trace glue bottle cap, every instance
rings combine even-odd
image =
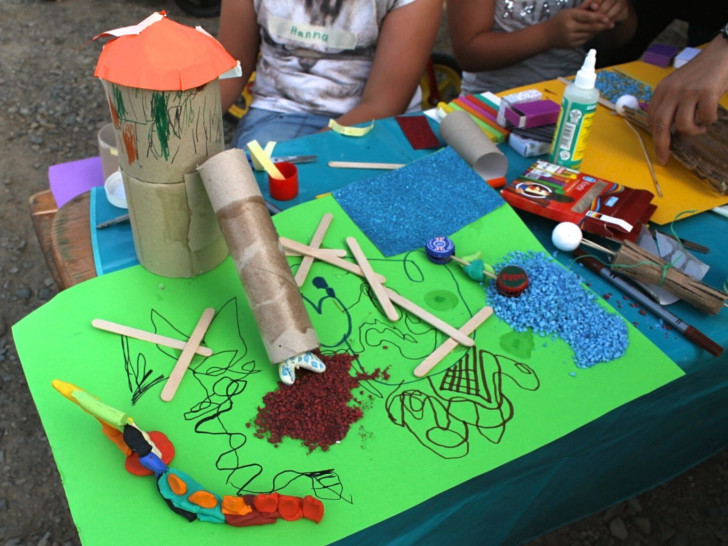
[[[596,57],[596,49],[590,49],[585,59],[581,68],[577,73],[574,82],[577,87],[584,89],[590,89],[594,88],[596,77],[595,67]]]

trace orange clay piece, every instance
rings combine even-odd
[[[226,495],[223,496],[221,509],[223,514],[228,515],[238,515],[242,516],[251,512],[252,508],[246,503],[242,497],[239,497]]]
[[[289,521],[294,521],[299,519],[303,516],[302,503],[302,499],[293,496],[279,495],[278,510],[284,520]]]
[[[302,509],[304,518],[313,521],[318,524],[322,520],[324,513],[324,507],[321,501],[309,495],[303,498]]]
[[[168,473],[167,478],[168,484],[170,488],[175,495],[181,496],[185,494],[187,490],[187,486],[186,483],[173,473]]]
[[[204,490],[200,490],[193,493],[187,497],[187,500],[192,503],[202,507],[208,509],[214,508],[218,503],[218,501],[214,494]]]
[[[123,436],[122,432],[115,428],[107,424],[102,421],[98,421],[102,423],[102,431],[105,436],[124,453],[125,456],[128,457],[132,454],[132,451],[123,440]]]
[[[254,501],[254,505],[257,510],[263,513],[272,513],[276,511],[278,507],[278,499],[279,495],[275,492],[271,494],[261,494],[257,495]]]

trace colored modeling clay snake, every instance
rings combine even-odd
[[[69,383],[54,379],[52,385],[62,394],[101,422],[104,434],[127,455],[126,469],[136,475],[154,474],[159,492],[172,510],[190,521],[198,520],[226,524],[239,527],[274,523],[280,518],[292,522],[303,517],[317,523],[322,520],[324,509],[323,504],[313,496],[300,497],[281,495],[277,493],[236,496],[220,496],[206,489],[187,474],[168,466],[174,454],[174,448],[162,433],[156,432],[147,433],[138,428],[130,416],[102,402],[96,397]]]

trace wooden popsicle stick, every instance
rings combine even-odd
[[[372,289],[376,297],[389,320],[395,322],[399,319],[399,315],[388,296],[381,283],[375,278],[373,269],[355,238],[351,237],[347,237],[346,241],[354,257],[361,269],[366,280]]]
[[[325,213],[322,217],[320,222],[316,229],[309,245],[313,248],[319,248],[328,229],[333,218],[333,214],[329,213]],[[305,281],[307,275],[313,263],[314,258],[310,256],[305,256],[301,262],[294,278],[298,286],[301,287]]]
[[[458,342],[452,338],[449,338],[415,368],[414,373],[415,377],[423,377],[428,373],[452,351],[458,346]],[[493,311],[492,307],[486,306],[479,311],[464,324],[460,332],[468,336],[474,332],[483,322],[489,318]]]
[[[283,180],[285,177],[273,162],[268,154],[263,149],[257,141],[253,140],[246,145],[250,153],[260,164],[266,172],[269,175],[274,178]]]
[[[318,249],[310,247],[299,242],[285,237],[280,237],[279,239],[283,247],[315,258],[360,276],[363,276],[363,272],[359,266],[343,259],[332,256],[324,251],[328,249]],[[383,276],[375,274],[380,282],[386,281]]]
[[[398,306],[418,317],[422,320],[450,337],[454,338],[462,345],[469,347],[474,346],[474,341],[466,335],[464,335],[457,329],[448,324],[387,287],[384,287],[389,299]],[[304,253],[309,253],[318,259],[325,262],[360,276],[364,276],[361,268],[357,265],[339,258],[334,258],[320,253],[320,249],[313,249],[296,241],[284,237],[280,237],[280,242],[284,247]],[[380,275],[375,273],[375,275],[383,283],[385,279]]]
[[[328,255],[335,258],[343,258],[347,256],[348,252],[343,249],[318,249],[320,253],[324,255]],[[307,257],[311,257],[300,252],[294,251],[290,249],[285,249],[286,256],[298,257],[302,256]]]
[[[328,166],[334,168],[372,169],[383,170],[394,170],[405,166],[405,164],[397,163],[360,162],[341,161],[329,161]]]
[[[196,350],[204,336],[215,314],[215,308],[207,308],[202,314],[186,345],[178,359],[161,393],[161,399],[164,401],[171,401],[188,367],[191,362]]]
[[[101,319],[92,319],[92,326],[98,329],[149,342],[167,347],[183,350],[186,346],[186,342],[127,326]],[[196,349],[196,353],[206,357],[210,356],[214,353],[211,349],[199,345]]]

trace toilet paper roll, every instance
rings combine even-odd
[[[199,167],[199,171],[233,259],[263,342],[271,363],[280,363],[291,357],[317,348],[319,344],[300,292],[279,242],[279,238],[244,151],[239,149],[230,149],[211,158]]]
[[[443,118],[440,124],[440,133],[444,141],[451,147],[486,181],[505,176],[508,166],[507,159],[494,142],[490,140],[477,125],[470,115],[463,111],[457,110],[449,113]]]
[[[228,250],[224,239],[198,173],[187,175],[184,181],[173,184],[162,184],[150,183],[133,178],[122,171],[122,175],[136,252],[140,264],[153,273],[168,277],[191,277],[207,272],[221,263],[228,256]]]
[[[102,165],[103,179],[106,180],[115,172],[119,169],[118,153],[115,133],[113,123],[107,123],[98,131],[97,136],[98,147]]]
[[[224,149],[223,123],[219,79],[205,85],[184,91],[161,91],[132,88],[102,80],[113,122],[118,148],[119,166],[124,173],[140,181],[159,183],[177,183],[184,179],[184,175],[194,173],[198,165]]]

